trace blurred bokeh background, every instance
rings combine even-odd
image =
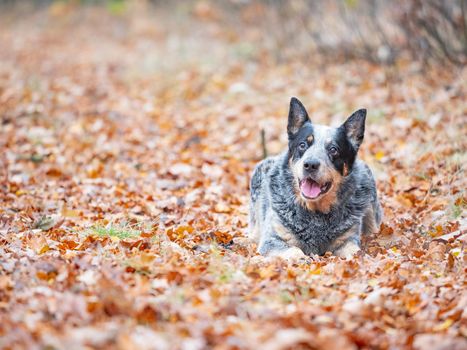
[[[48,12],[51,16],[50,20],[59,21],[71,16],[75,23],[99,8],[110,15],[124,19],[139,14],[151,18],[157,29],[171,33],[176,25],[179,30],[188,30],[191,34],[203,30],[215,37],[221,36],[236,44],[237,54],[259,59],[267,51],[275,61],[299,57],[309,60],[311,56],[324,55],[334,60],[356,58],[363,58],[377,63],[393,64],[399,57],[409,57],[426,62],[437,60],[445,60],[458,65],[466,64],[467,46],[467,35],[466,2],[462,0],[410,0],[406,1],[360,0],[309,1],[303,0],[282,1],[278,0],[222,0],[218,1],[196,0],[165,1],[157,0],[39,0],[33,1],[1,0],[2,12],[10,12],[12,17],[32,12]],[[177,46],[177,35],[167,37],[168,47]],[[185,49],[190,49],[190,43],[186,44]],[[158,36],[154,35],[152,40],[157,40]],[[124,36],[124,27],[120,35]],[[191,43],[195,48],[197,43]]]

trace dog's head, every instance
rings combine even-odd
[[[328,212],[337,199],[337,193],[344,178],[351,173],[359,147],[363,140],[365,127],[366,109],[361,109],[352,114],[340,127],[334,128],[312,123],[305,108],[297,98],[291,98],[287,129],[289,141],[289,165],[293,174],[295,191],[298,201],[310,209]]]

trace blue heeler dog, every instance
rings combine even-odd
[[[249,231],[250,237],[258,242],[259,254],[271,256],[279,255],[285,258],[295,258],[315,254],[322,255],[329,250],[338,256],[348,258],[360,250],[360,235],[377,232],[380,226],[382,214],[372,173],[368,166],[356,157],[364,136],[366,110],[362,109],[355,112],[338,129],[312,123],[302,103],[297,98],[291,98],[287,129],[289,142],[287,151],[277,156],[268,158],[260,162],[255,168],[250,185],[251,194]]]

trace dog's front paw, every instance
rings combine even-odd
[[[361,250],[358,244],[352,241],[346,243],[334,252],[335,255],[339,257],[349,259],[353,257],[353,256]]]
[[[283,259],[294,262],[302,259],[307,258],[307,256],[300,248],[296,247],[291,247],[283,251],[281,251],[275,254],[275,256],[281,257]]]

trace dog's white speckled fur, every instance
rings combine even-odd
[[[255,168],[250,185],[251,196],[249,229],[251,238],[258,242],[258,249],[261,254],[294,259],[303,255],[322,254],[329,251],[340,257],[350,257],[360,249],[360,235],[379,230],[382,214],[372,173],[366,164],[356,158],[359,147],[363,139],[366,110],[356,111],[340,128],[333,128],[312,124],[304,107],[297,99],[293,98],[291,102],[288,125],[289,149],[280,155],[263,160]],[[308,175],[319,184],[332,183],[329,191],[312,200],[303,196],[298,183]],[[318,160],[321,165],[311,176],[304,168],[304,162],[309,159]],[[331,157],[329,149],[334,146],[339,151],[337,155]]]

